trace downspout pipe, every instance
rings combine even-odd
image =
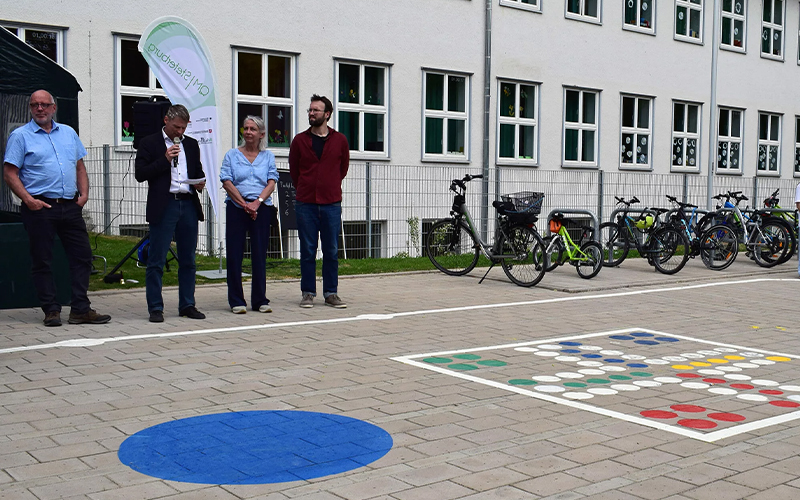
[[[485,31],[484,36],[485,40],[484,73],[484,114],[483,127],[482,170],[483,178],[481,184],[482,197],[481,198],[481,236],[484,241],[488,241],[488,230],[489,212],[488,208],[490,203],[489,196],[490,151],[489,147],[490,143],[491,77],[491,54],[492,24],[492,4],[493,0],[486,0],[485,5]],[[499,176],[495,180],[496,184],[496,188],[499,187]]]
[[[711,75],[710,115],[709,124],[709,154],[707,188],[707,208],[710,212],[713,207],[712,203],[714,194],[714,176],[717,157],[717,146],[716,142],[717,124],[717,86],[720,33],[720,0],[714,0],[713,4],[713,27]]]

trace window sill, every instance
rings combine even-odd
[[[738,47],[730,45],[726,45],[720,44],[720,49],[723,50],[735,53],[744,54],[748,53],[747,52],[745,47]]]
[[[522,4],[522,3],[509,0],[500,0],[499,5],[518,9],[541,14],[541,4],[535,6],[527,4]]]
[[[653,170],[650,165],[641,165],[641,166],[626,164],[619,164],[619,171],[627,171],[652,172]]]
[[[440,163],[468,164],[472,162],[467,157],[446,156],[434,157],[430,156],[424,156],[421,158],[421,162]]]
[[[623,31],[628,31],[648,35],[652,36],[656,36],[655,29],[653,28],[645,28],[640,26],[628,24],[624,23],[622,27]]]
[[[571,20],[602,26],[602,21],[598,18],[583,16],[567,12],[565,14],[565,18]]]
[[[756,174],[757,177],[780,177],[780,172],[772,171],[757,171]]]
[[[688,168],[684,167],[676,166],[672,165],[670,169],[671,174],[672,173],[691,173],[698,174],[702,171],[701,170],[700,166]]]
[[[355,153],[351,151],[350,159],[351,161],[355,160],[360,161],[391,161],[391,158],[387,155],[375,155],[363,154]]]
[[[599,165],[595,163],[568,163],[562,161],[561,168],[572,169],[584,169],[599,170]]]
[[[696,45],[703,46],[704,44],[702,38],[696,38],[678,34],[674,34],[674,39],[677,41],[688,43]]]
[[[772,60],[777,62],[781,62],[781,63],[785,62],[783,56],[777,56],[769,54],[766,54],[762,52],[761,54],[761,58],[764,59]]]
[[[741,176],[743,175],[741,170],[727,170],[729,169],[723,170],[718,169],[713,173],[716,175],[726,175],[737,176]]]
[[[529,160],[513,159],[505,158],[501,159],[497,158],[495,162],[496,166],[511,167],[538,168],[540,165],[538,160]]]

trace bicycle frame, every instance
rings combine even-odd
[[[552,240],[545,252],[549,254],[560,241],[567,254],[569,261],[588,261],[589,257],[572,239],[563,223],[558,232]]]

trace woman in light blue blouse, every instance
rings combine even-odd
[[[266,257],[269,241],[272,207],[271,195],[275,188],[278,177],[274,154],[266,150],[266,133],[263,119],[248,115],[243,122],[243,145],[227,151],[219,175],[226,193],[226,244],[228,301],[233,313],[244,314],[248,310],[242,287],[242,263],[245,247],[246,233],[250,233],[252,273],[250,306],[252,310],[264,313],[272,312],[266,294]]]

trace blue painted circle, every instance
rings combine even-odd
[[[649,365],[641,363],[629,363],[626,365],[632,368],[648,368],[649,366]]]
[[[648,333],[641,332],[638,332],[634,333],[629,334],[634,337],[652,337],[655,335]]]
[[[140,431],[126,439],[120,446],[118,457],[122,463],[141,473],[163,479],[190,483],[211,484],[262,484],[306,480],[344,472],[362,467],[384,456],[393,447],[392,437],[381,428],[363,421],[344,416],[302,411],[246,411],[198,416],[162,423]]]
[[[633,342],[641,345],[658,345],[661,343],[656,341],[650,340],[637,340]]]
[[[655,341],[656,340],[663,342],[678,342],[681,340],[679,339],[678,339],[670,337],[655,337]]]
[[[634,337],[626,335],[613,335],[608,338],[610,338],[616,340],[632,340],[635,338]]]
[[[584,354],[581,356],[587,358],[592,359],[601,358],[602,356],[598,354],[594,354],[590,353],[588,354]]]
[[[626,360],[614,358],[608,358],[604,360],[604,361],[608,363],[624,363],[625,361]]]
[[[579,349],[562,349],[561,352],[566,353],[579,353],[582,351]]]
[[[581,342],[569,341],[562,341],[564,342],[559,342],[560,345],[571,346],[579,346],[583,344]]]

